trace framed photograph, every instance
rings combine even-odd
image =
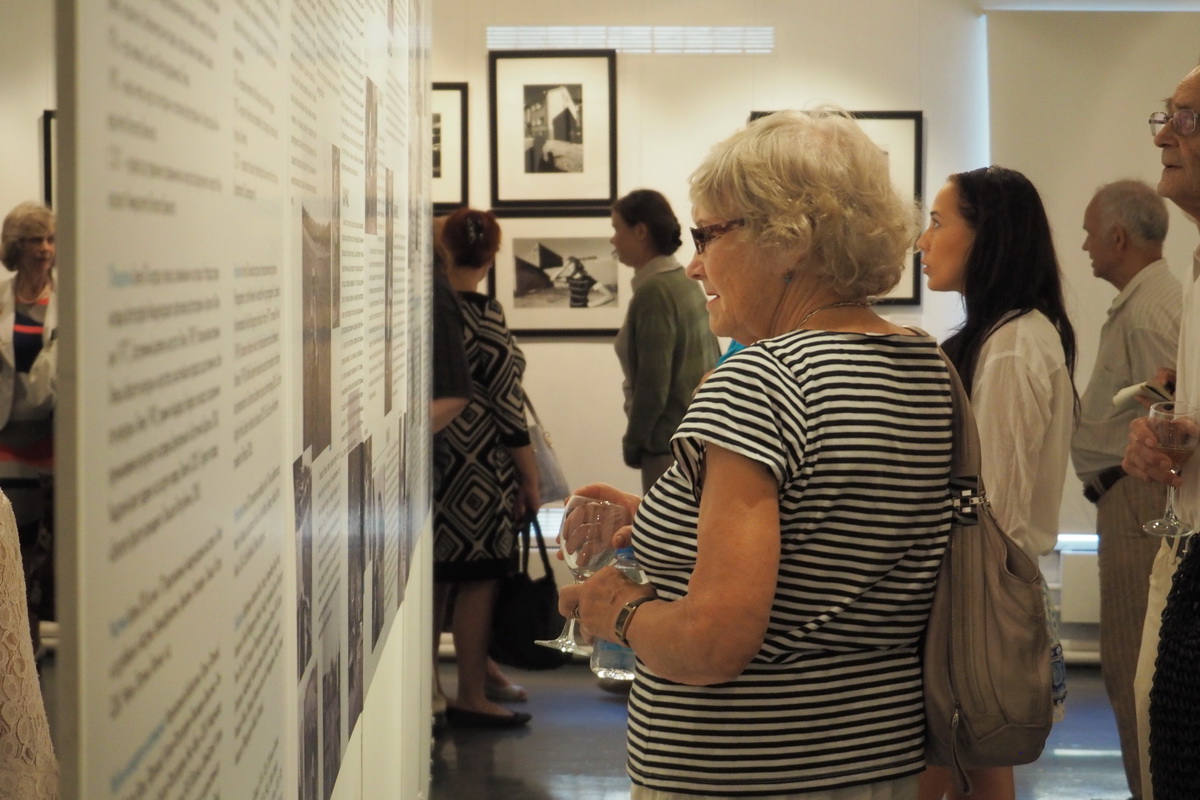
[[[608,216],[575,218],[515,218],[504,221],[502,243],[489,279],[489,291],[504,307],[509,327],[520,337],[553,336],[614,336],[623,321],[632,292],[633,270],[620,264],[615,257],[610,240],[613,231]]]
[[[431,187],[435,215],[445,214],[468,204],[468,83],[433,83],[431,101],[433,132],[433,171]]]
[[[56,112],[52,110],[44,110],[42,117],[43,190],[43,198],[45,205],[52,209],[56,184],[57,171],[56,156]]]
[[[919,203],[923,198],[923,119],[921,111],[851,111],[863,129],[887,154],[893,180],[896,186],[912,193]],[[920,305],[921,274],[919,253],[915,252],[906,264],[901,280],[889,294],[878,301],[882,305]],[[753,111],[750,116],[751,120],[767,115],[770,111]]]
[[[608,216],[616,195],[616,58],[614,50],[572,50],[564,51],[492,51],[489,55],[491,180],[491,208],[499,216]]]

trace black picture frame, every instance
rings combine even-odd
[[[849,111],[864,130],[888,155],[893,177],[899,187],[906,187],[911,183],[913,196],[918,203],[923,203],[924,177],[923,153],[924,149],[923,115],[921,111]],[[915,251],[898,285],[887,295],[875,301],[880,305],[903,306],[919,306],[921,302],[921,285],[920,254]],[[750,122],[768,114],[772,111],[751,111]]]
[[[517,50],[489,52],[489,95],[491,207],[498,216],[552,217],[608,216],[616,199],[617,157],[616,50]]]
[[[435,215],[446,214],[469,203],[469,134],[468,111],[469,88],[467,83],[436,82],[432,84],[431,113],[433,121],[433,175],[431,179],[431,193]]]
[[[42,119],[43,191],[43,198],[45,205],[49,208],[53,208],[54,192],[57,174],[56,147],[56,110],[43,110]]]
[[[514,334],[524,339],[544,337],[615,337],[627,311],[632,294],[633,271],[618,263],[612,248],[610,219],[592,215],[581,217],[517,217],[506,222],[500,248],[488,277],[487,292],[504,306],[507,323]]]

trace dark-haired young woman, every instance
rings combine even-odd
[[[1034,186],[1021,173],[998,166],[953,174],[934,198],[928,227],[917,242],[930,290],[961,292],[965,308],[965,323],[942,345],[959,371],[972,402],[980,434],[983,479],[997,521],[1033,559],[1052,551],[1057,541],[1059,508],[1066,471],[1076,401],[1073,374],[1076,351],[1075,334],[1066,313],[1059,268],[1044,207]],[[1015,793],[1012,767],[970,770],[973,785],[972,800],[1013,800]],[[930,767],[922,777],[920,800],[960,796],[951,788],[948,771]],[[1059,660],[1055,667],[1055,706],[1063,699],[1061,652],[1055,643]]]
[[[623,196],[613,207],[611,223],[615,234],[610,240],[620,263],[634,268],[633,295],[614,346],[622,368],[627,428],[621,444],[625,465],[641,470],[643,493],[666,471],[673,461],[669,443],[703,376],[715,366],[719,353],[718,342],[710,330],[705,295],[695,281],[691,280],[673,254],[681,247],[681,227],[667,199],[657,191],[640,189]]]
[[[443,478],[435,490],[434,542],[435,628],[438,632],[451,587],[455,592],[452,629],[458,670],[457,696],[446,708],[446,719],[453,727],[510,727],[526,724],[530,715],[507,710],[491,698],[525,699],[489,661],[487,654],[497,582],[510,568],[519,526],[539,508],[537,473],[526,421],[522,378],[526,361],[505,321],[504,311],[498,302],[476,290],[491,268],[500,244],[500,227],[491,212],[462,208],[449,216],[441,227],[438,242],[449,281],[461,300],[464,343],[473,385],[467,406],[443,431],[447,460]],[[509,687],[511,698],[494,690]]]

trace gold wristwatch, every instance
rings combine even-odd
[[[628,602],[618,611],[614,625],[614,633],[617,640],[624,646],[629,647],[629,644],[626,638],[627,631],[635,612],[639,606],[646,602],[657,598],[653,596],[642,596]]]

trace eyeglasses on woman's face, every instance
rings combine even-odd
[[[746,219],[736,219],[725,222],[713,224],[696,228],[690,228],[691,234],[697,255],[704,253],[708,245],[714,240],[738,227],[746,225]]]
[[[1150,115],[1149,119],[1152,135],[1157,136],[1169,122],[1176,134],[1180,136],[1191,136],[1197,131],[1197,122],[1198,112],[1192,109],[1179,109],[1169,114],[1165,112],[1156,112]]]

